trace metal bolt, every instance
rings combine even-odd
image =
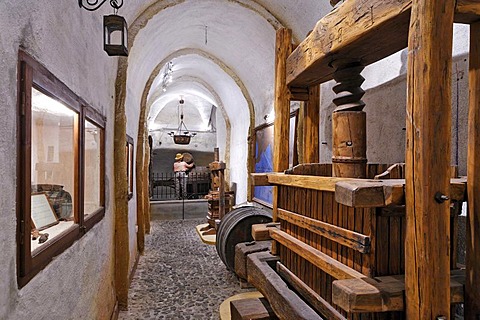
[[[445,195],[440,192],[437,192],[434,197],[436,201],[436,202],[441,203],[445,202],[445,201],[449,200],[449,197]]]
[[[447,317],[445,316],[439,316],[435,319],[440,320],[447,320]]]

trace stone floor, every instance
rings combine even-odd
[[[151,234],[146,237],[145,255],[141,257],[129,293],[129,310],[120,312],[119,320],[148,319],[193,319],[197,320],[212,319],[219,319],[219,306],[228,297],[247,290],[240,288],[234,274],[228,271],[219,258],[214,246],[204,244],[200,239],[195,230],[196,225],[204,223],[204,219],[194,219],[190,220],[174,220],[170,221],[152,220]]]

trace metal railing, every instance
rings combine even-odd
[[[177,200],[175,185],[175,177],[174,172],[166,172],[162,173],[153,173],[152,176],[151,187],[152,191],[151,196],[151,201],[156,201]],[[186,187],[187,194],[184,200],[191,199],[202,199],[209,191],[211,183],[210,172],[190,172],[187,177],[187,189]]]

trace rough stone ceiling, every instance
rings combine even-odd
[[[126,2],[120,12],[138,30],[128,58],[127,103],[139,106],[141,95],[150,76],[156,76],[155,68],[159,78],[163,76],[160,68],[170,61],[174,61],[173,81],[166,92],[162,92],[160,79],[155,80],[149,91],[147,106],[152,106],[148,118],[151,126],[164,106],[176,106],[181,95],[195,103],[203,119],[212,104],[220,107],[223,111],[223,115],[229,118],[233,126],[235,121],[250,122],[253,108],[257,114],[257,121],[272,109],[273,87],[275,30],[279,27],[284,26],[292,28],[295,39],[302,39],[314,26],[317,21],[331,9],[328,1],[308,0],[259,0],[255,1],[241,0],[205,0],[159,1],[147,3],[139,0]],[[139,20],[145,23],[144,28],[138,29]]]

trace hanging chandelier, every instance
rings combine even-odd
[[[180,117],[179,124],[176,132],[173,131],[168,133],[173,139],[175,144],[186,145],[190,143],[191,138],[195,136],[196,134],[197,133],[189,132],[183,120],[184,118],[183,110],[184,100],[181,98],[179,101],[178,110],[179,108]]]

